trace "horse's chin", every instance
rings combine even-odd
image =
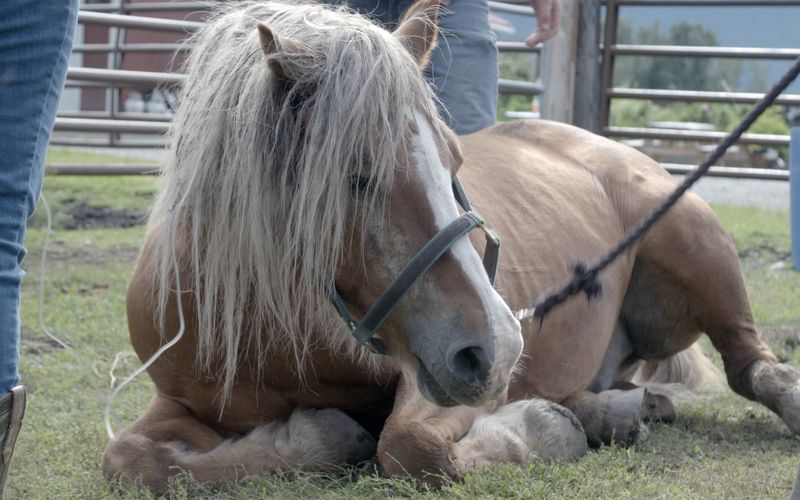
[[[443,387],[421,360],[416,358],[418,388],[424,397],[436,405],[443,407],[450,407],[460,405],[473,406],[478,406],[493,398],[489,398],[486,393],[479,393],[467,394],[454,390]]]

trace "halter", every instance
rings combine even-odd
[[[499,257],[500,239],[496,232],[485,227],[485,221],[472,207],[457,177],[454,177],[452,187],[456,201],[466,211],[440,231],[423,246],[371,307],[360,322],[349,313],[339,292],[335,285],[331,287],[331,299],[337,311],[347,325],[358,342],[366,345],[378,354],[387,354],[387,348],[381,340],[374,337],[375,333],[394,308],[399,303],[409,290],[450,247],[474,229],[480,229],[485,233],[486,241],[483,264],[491,284],[494,285]]]

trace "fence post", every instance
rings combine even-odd
[[[800,112],[789,122],[791,128],[790,135],[790,174],[789,178],[790,182],[790,216],[792,247],[792,258],[794,269],[800,272]]]
[[[561,0],[562,11],[559,34],[544,44],[541,55],[542,74],[541,78],[545,91],[542,97],[540,111],[543,118],[568,123],[572,123],[575,74],[575,61],[580,0]]]
[[[579,6],[580,11],[578,28],[575,67],[573,124],[595,133],[601,133],[600,114],[601,87],[600,16],[601,0],[582,0]]]

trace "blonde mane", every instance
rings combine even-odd
[[[190,269],[190,277],[181,277],[195,301],[198,336],[198,369],[206,375],[221,361],[222,395],[228,397],[245,352],[260,365],[266,351],[280,352],[292,357],[301,377],[313,342],[361,360],[369,356],[349,335],[329,302],[329,286],[347,248],[348,229],[380,215],[384,207],[383,196],[363,197],[355,211],[356,195],[350,190],[353,176],[368,177],[380,193],[388,193],[415,110],[435,117],[432,95],[408,51],[391,34],[344,8],[332,8],[314,4],[246,3],[225,6],[189,41],[194,47],[184,67],[187,75],[179,110],[171,128],[171,150],[149,225],[157,270],[158,323],[164,332],[166,306],[174,287],[173,259],[177,248],[184,269]],[[283,78],[271,72],[260,46],[257,25],[261,20],[294,51],[270,55],[287,70]]]

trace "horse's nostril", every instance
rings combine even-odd
[[[491,365],[491,362],[484,349],[478,346],[470,346],[456,351],[451,357],[448,364],[452,373],[462,381],[472,386],[478,386],[486,384]]]

